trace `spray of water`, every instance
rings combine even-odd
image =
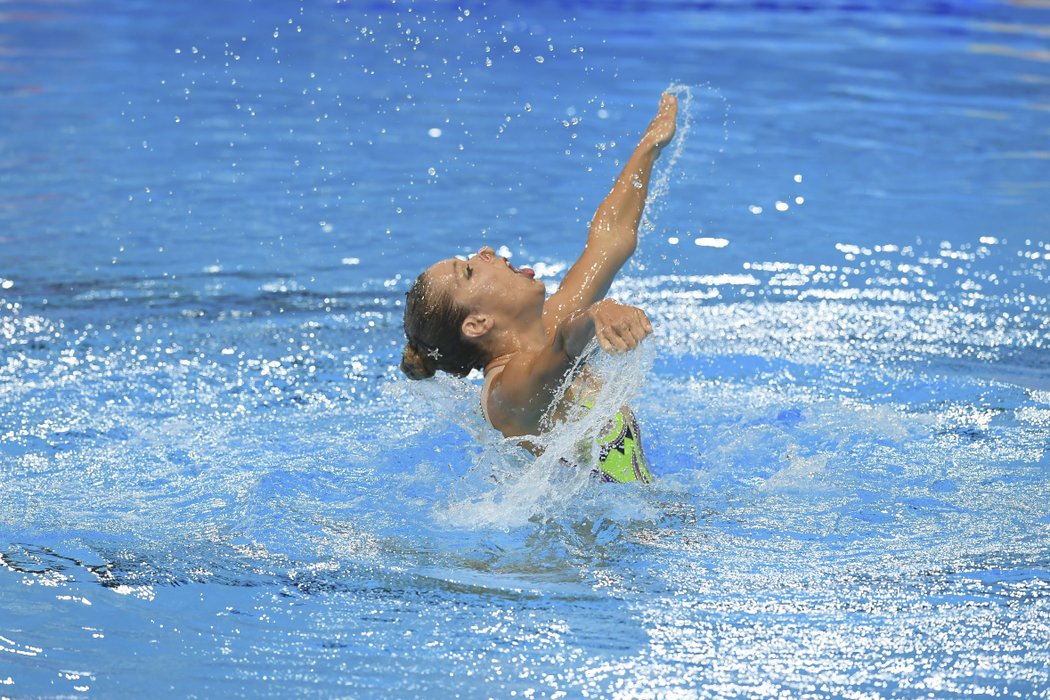
[[[591,473],[598,460],[597,438],[618,410],[637,396],[652,366],[653,350],[646,344],[629,353],[613,356],[601,352],[593,342],[566,377],[560,392],[566,390],[582,364],[600,387],[590,408],[571,406],[562,420],[548,420],[542,434],[506,439],[486,423],[481,413],[477,384],[445,377],[410,384],[410,392],[427,404],[435,414],[465,430],[478,445],[467,471],[451,485],[448,497],[435,508],[435,519],[452,527],[507,529],[549,519],[572,519],[595,517],[607,502],[602,491],[615,490],[621,515],[623,502],[634,503],[626,517],[647,517],[644,499],[629,496],[639,490],[630,486],[601,488]],[[524,439],[537,448],[538,456],[520,446]]]
[[[679,96],[678,125],[675,137],[658,162],[651,181],[640,229],[644,234],[655,231],[655,221],[666,200],[672,178],[679,170],[679,164],[700,112],[703,117],[701,131],[712,136],[720,129],[721,133],[721,143],[717,149],[718,154],[724,152],[724,143],[728,141],[729,103],[718,89],[708,84],[694,86],[672,83],[665,92]],[[713,149],[718,140],[714,138],[711,144],[702,144],[700,149],[694,148],[689,151],[692,161],[699,161],[700,151],[707,152],[707,146]],[[715,166],[717,156],[713,154],[709,164]],[[701,100],[710,108],[701,108]],[[698,222],[678,222],[684,224],[694,224]],[[720,115],[721,123],[716,122]]]
[[[653,222],[660,204],[669,190],[671,177],[681,156],[693,122],[693,95],[691,86],[672,83],[665,92],[679,96],[679,122],[674,139],[659,161],[657,171],[651,179],[645,210],[641,225],[643,231],[653,231],[655,226]]]

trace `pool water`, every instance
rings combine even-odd
[[[83,0],[41,4],[11,0],[0,14],[0,696],[685,697],[1050,697],[1050,150],[1050,8],[1038,2],[293,3],[156,3]],[[641,350],[617,361],[594,360],[639,416],[656,484],[613,488],[521,458],[479,422],[474,384],[439,381],[419,386],[399,376],[402,301],[411,279],[434,260],[492,244],[554,284],[580,250],[589,219],[669,86],[681,95],[680,137],[664,157],[638,252],[611,294],[647,310],[657,331]]]

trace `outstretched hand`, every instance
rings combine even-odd
[[[677,96],[664,92],[661,98],[657,115],[653,119],[648,127],[644,138],[657,150],[661,149],[671,141],[676,131],[677,105]]]
[[[589,312],[594,324],[594,335],[603,351],[612,354],[619,354],[635,348],[646,336],[652,333],[653,329],[645,313],[640,308],[624,305],[608,298],[591,305]]]

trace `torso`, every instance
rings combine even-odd
[[[642,446],[639,426],[629,407],[623,406],[617,414],[610,420],[602,434],[597,437],[599,449],[598,463],[592,466],[592,475],[602,480],[621,483],[637,481],[650,484],[653,480]],[[556,421],[564,420],[571,406],[584,406],[589,410],[593,403],[593,397],[601,387],[584,366],[575,376],[563,396],[558,399],[551,420]],[[504,367],[504,363],[486,370],[485,382],[481,396],[482,407],[486,420],[506,437],[536,435],[542,432],[539,422],[533,425],[497,425],[492,421],[488,408],[491,389]],[[521,440],[520,445],[537,456],[543,453],[542,447],[528,440]],[[566,465],[573,466],[571,462],[562,459]]]
[[[486,367],[484,384],[481,394],[481,402],[484,418],[507,438],[525,435],[535,435],[542,432],[540,420],[529,424],[515,423],[508,421],[494,421],[489,409],[491,391],[494,384],[506,365],[506,361]],[[571,405],[578,402],[582,396],[597,392],[601,388],[584,366],[577,372],[565,393],[559,398],[553,412],[547,412],[543,415],[556,422],[564,419]]]

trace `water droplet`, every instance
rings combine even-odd
[[[797,205],[801,205],[803,204],[805,200],[803,196],[797,196],[794,201]]]
[[[442,135],[442,131],[440,128],[434,127],[428,130],[428,135],[432,138],[438,138]]]
[[[677,237],[672,236],[667,239],[667,242],[671,245],[677,245],[679,242],[679,238]]]
[[[789,207],[788,203],[781,201],[777,201],[775,204],[775,208],[779,211],[784,212],[782,211],[787,211]]]
[[[750,213],[757,215],[762,213],[763,209],[761,206],[753,205],[749,205],[748,209],[749,209]]]
[[[522,51],[521,50],[520,46],[516,45],[515,44],[512,48],[512,51],[515,53],[519,53]]]
[[[804,177],[800,174],[795,174],[793,180],[797,183],[801,183]]]
[[[530,112],[532,111],[532,107],[530,103],[525,103],[524,108],[525,112]]]
[[[534,57],[536,62],[540,64],[544,63],[544,57],[538,55]]]
[[[430,167],[427,171],[429,176],[436,176],[436,170],[434,167]]]

